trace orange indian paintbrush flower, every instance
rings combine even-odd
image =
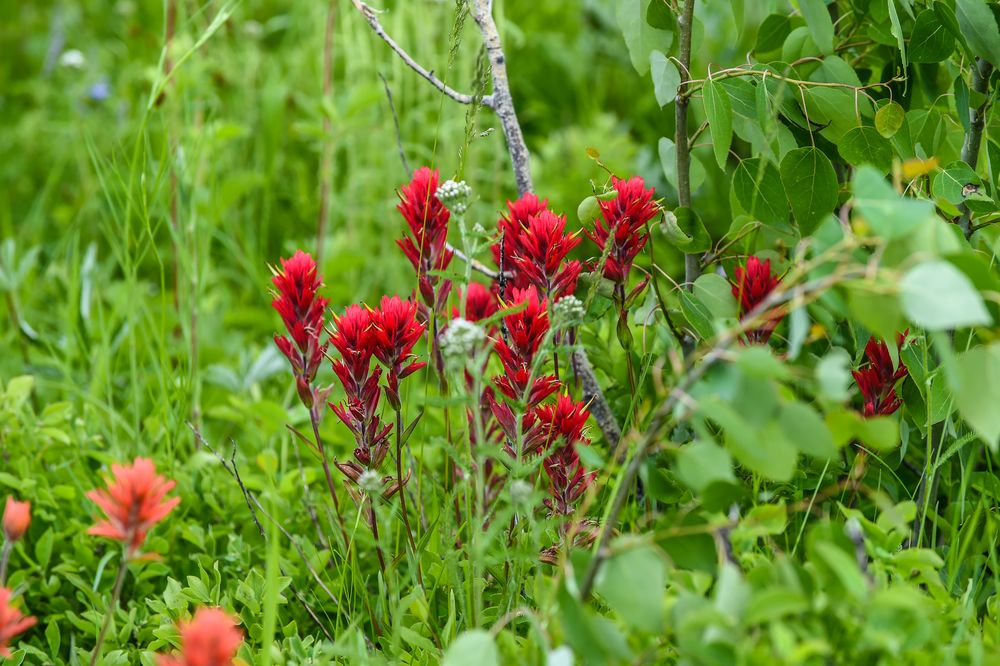
[[[0,587],[0,657],[5,657],[10,655],[9,645],[11,640],[37,623],[36,617],[26,616],[19,610],[10,605],[10,600],[13,595],[10,589]]]
[[[8,497],[3,514],[2,524],[5,537],[8,541],[12,542],[17,541],[22,538],[30,525],[31,519],[31,503],[27,501],[21,502]]]
[[[242,632],[237,627],[238,621],[220,608],[200,608],[191,620],[180,624],[181,654],[177,656],[157,655],[158,666],[230,666],[243,640]]]
[[[100,521],[88,530],[89,534],[124,542],[129,557],[136,553],[143,543],[149,530],[173,510],[181,498],[165,498],[166,494],[175,486],[175,482],[158,475],[152,460],[137,457],[131,465],[112,464],[112,479],[108,480],[108,489],[91,490],[86,496],[106,514],[108,520]]]

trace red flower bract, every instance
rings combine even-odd
[[[547,210],[543,210],[529,218],[519,240],[519,246],[513,253],[513,263],[517,275],[528,283],[535,286],[550,300],[557,300],[565,295],[573,293],[582,267],[578,261],[563,263],[570,251],[580,243],[578,234],[565,234],[566,217],[555,214]]]
[[[153,461],[137,457],[131,465],[112,464],[112,476],[106,489],[91,490],[85,495],[106,514],[107,520],[100,521],[88,530],[88,534],[105,537],[125,543],[129,557],[135,554],[143,543],[149,530],[173,510],[181,498],[165,498],[166,494],[175,486],[175,482],[157,475]]]
[[[447,235],[450,212],[436,196],[439,180],[439,172],[424,166],[415,171],[411,182],[401,188],[400,195],[401,202],[397,207],[407,223],[410,235],[396,241],[416,272],[421,296],[429,307],[436,308],[447,294],[451,283],[446,281],[443,289],[438,293],[437,287],[439,278],[430,272],[445,270],[450,263],[453,253],[447,247]]]
[[[392,426],[382,424],[378,414],[378,405],[381,394],[379,383],[382,368],[372,368],[371,360],[377,344],[371,311],[359,305],[350,305],[341,317],[334,316],[330,341],[342,358],[332,360],[332,367],[346,394],[345,402],[328,405],[354,435],[356,446],[354,456],[363,466],[377,468],[384,459],[388,451],[387,438]],[[338,467],[353,479],[359,476],[365,469],[349,461],[344,463],[337,463]]]
[[[281,259],[282,267],[276,273],[272,281],[276,289],[276,296],[271,304],[280,315],[291,338],[275,335],[275,343],[291,363],[299,395],[306,407],[311,407],[315,398],[311,386],[328,345],[320,343],[320,336],[323,329],[327,300],[316,294],[322,283],[315,262],[308,253],[297,251],[290,260]]]
[[[602,271],[605,277],[613,282],[624,284],[627,280],[635,258],[648,241],[647,222],[657,215],[658,209],[653,199],[654,193],[653,188],[646,189],[643,178],[635,176],[626,181],[612,176],[612,185],[618,195],[610,201],[598,200],[603,218],[596,221],[594,230],[586,233],[604,253],[608,242],[613,243]]]
[[[13,497],[8,497],[3,514],[2,523],[3,531],[7,540],[12,542],[21,539],[30,525],[31,519],[31,503],[27,501],[21,502],[13,499]]]
[[[472,322],[478,322],[493,316],[499,310],[495,294],[486,287],[478,283],[473,282],[468,285],[465,295],[464,318]],[[453,308],[453,318],[461,316],[458,308]]]
[[[583,427],[590,415],[584,404],[575,402],[568,395],[560,395],[555,404],[537,406],[533,411],[532,425],[525,435],[525,450],[529,453],[545,451],[555,447],[545,458],[543,466],[549,478],[551,499],[545,501],[546,506],[558,514],[567,515],[573,513],[573,506],[595,477],[597,472],[586,472],[579,459],[578,446],[589,446],[589,441],[583,434]]]
[[[851,372],[863,397],[863,412],[866,417],[891,415],[903,404],[895,390],[895,385],[908,374],[908,370],[900,358],[897,368],[893,368],[891,356],[887,346],[884,342],[873,337],[869,339],[864,351],[869,364]],[[906,334],[902,333],[897,336],[897,347],[901,346]]]
[[[371,312],[372,326],[375,338],[374,356],[386,367],[388,374],[388,385],[387,396],[395,409],[399,408],[398,381],[426,366],[425,362],[416,361],[412,349],[425,331],[426,326],[416,320],[417,304],[408,300],[404,301],[397,296],[390,297],[384,296],[381,301],[378,309]]]
[[[518,311],[503,317],[509,339],[498,338],[494,345],[505,372],[494,380],[503,394],[512,399],[519,400],[526,398],[529,406],[536,405],[558,389],[558,380],[553,376],[538,376],[529,384],[536,355],[548,332],[550,325],[547,310],[547,300],[540,298],[534,286],[526,289],[513,289],[511,306]]]
[[[238,621],[220,608],[200,608],[191,620],[180,624],[181,652],[180,657],[157,655],[158,666],[230,666],[243,640],[242,632],[238,628]]]
[[[508,212],[502,215],[498,221],[499,241],[491,246],[491,251],[494,261],[498,268],[506,272],[511,272],[515,265],[515,257],[521,253],[522,247],[521,240],[530,218],[547,210],[548,199],[541,199],[532,193],[526,193],[514,202],[507,201]],[[523,288],[530,284],[525,276],[515,272],[509,286],[515,288]],[[509,294],[501,294],[502,298]],[[503,251],[501,262],[501,247]]]
[[[744,266],[737,266],[734,271],[736,279],[731,288],[733,295],[739,302],[739,316],[741,320],[756,309],[779,284],[780,279],[771,273],[770,260],[761,261],[755,256],[750,256]],[[759,327],[746,331],[746,339],[752,343],[766,343],[785,314],[779,311],[771,313]]]
[[[9,647],[13,638],[29,629],[37,623],[36,618],[24,615],[21,611],[13,607],[10,602],[13,595],[12,590],[0,586],[0,656],[5,657],[10,655]]]

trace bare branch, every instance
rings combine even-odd
[[[471,104],[475,101],[473,96],[455,90],[444,83],[431,70],[427,70],[412,58],[384,29],[378,19],[376,10],[360,0],[352,0],[355,7],[368,23],[375,34],[383,40],[399,57],[405,64],[426,80],[440,92],[451,99],[462,104]],[[482,105],[493,108],[493,96],[486,96],[479,101]]]
[[[472,15],[480,30],[492,68],[493,93],[490,97],[490,104],[486,104],[487,98],[483,98],[483,104],[492,107],[500,120],[505,135],[518,189],[520,195],[533,191],[529,155],[510,92],[504,51],[492,13],[492,3],[488,0],[475,0]]]

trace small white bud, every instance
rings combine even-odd
[[[577,298],[571,295],[567,295],[562,298],[553,305],[554,328],[563,329],[581,325],[583,323],[586,313],[583,303]]]

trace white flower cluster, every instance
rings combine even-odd
[[[512,504],[518,507],[525,507],[529,505],[533,494],[533,487],[527,482],[521,479],[517,479],[509,485],[510,496]]]
[[[382,491],[382,478],[376,471],[370,470],[366,470],[358,477],[358,485],[366,494],[371,495],[380,494]]]
[[[472,194],[472,189],[464,180],[460,181],[456,181],[449,179],[440,185],[435,193],[436,197],[451,211],[457,215],[463,214],[468,208],[468,204]]]
[[[571,295],[567,295],[562,298],[553,305],[554,328],[563,329],[578,326],[583,323],[586,313],[583,302]]]
[[[459,367],[464,367],[466,360],[476,354],[482,347],[486,339],[486,333],[482,328],[474,323],[462,318],[456,318],[449,323],[447,329],[441,334],[441,351],[447,362],[455,364]]]

